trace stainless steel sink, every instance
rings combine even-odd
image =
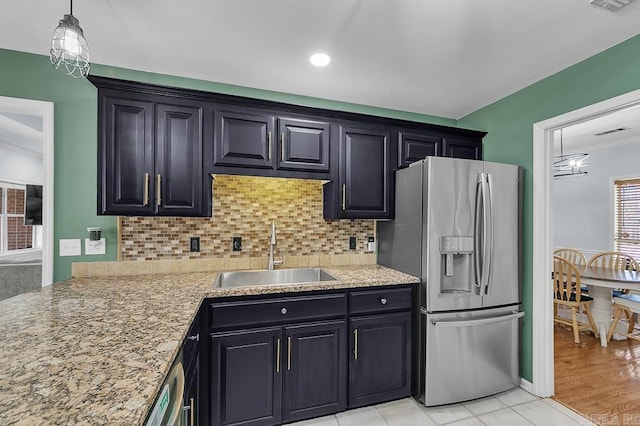
[[[256,270],[248,271],[234,271],[221,273],[215,282],[214,287],[218,288],[225,287],[223,288],[246,286],[277,285],[280,284],[287,284],[314,283],[324,281],[337,281],[337,279],[320,268],[305,268],[303,269]]]

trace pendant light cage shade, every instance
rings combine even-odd
[[[50,60],[54,68],[61,71],[63,74],[71,76],[75,78],[82,78],[88,75],[90,68],[90,54],[88,44],[80,27],[79,22],[72,14],[68,14],[60,21],[58,26],[54,31],[51,44],[50,56]]]
[[[576,176],[585,175],[588,173],[584,169],[587,165],[588,154],[584,153],[580,153],[578,154],[574,154],[562,155],[554,157],[553,168],[554,174],[554,178],[558,178]]]
[[[560,156],[553,156],[553,176],[555,179],[560,178],[586,175],[588,173],[584,169],[587,165],[587,160],[590,155],[585,153],[567,154],[565,156],[563,149],[563,132],[560,128]]]

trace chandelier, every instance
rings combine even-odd
[[[59,25],[54,31],[51,44],[50,56],[50,60],[54,68],[61,71],[64,75],[69,75],[75,78],[82,78],[88,75],[90,67],[90,54],[88,45],[78,21],[73,15],[73,0],[70,0],[70,14],[65,14],[63,19],[59,21]]]
[[[565,155],[563,151],[563,129],[560,129],[560,155],[553,157],[553,178],[559,178],[584,175],[588,174],[584,169],[587,165],[586,159],[588,159],[589,155],[585,153],[567,154]]]

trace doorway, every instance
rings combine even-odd
[[[554,394],[554,349],[552,292],[548,291],[548,279],[551,275],[551,262],[554,245],[552,167],[554,132],[562,128],[588,121],[601,116],[640,105],[640,89],[632,92],[534,124],[533,129],[533,281],[533,327],[532,390],[537,395],[545,398]]]
[[[0,147],[3,151],[3,162],[0,172],[0,188],[2,207],[0,214],[0,245],[0,256],[4,258],[4,273],[8,274],[3,281],[7,285],[9,276],[18,278],[0,293],[0,297],[5,298],[33,289],[51,285],[53,281],[53,217],[54,170],[53,155],[53,103],[49,102],[0,96]],[[27,278],[36,282],[26,283]]]

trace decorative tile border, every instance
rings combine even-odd
[[[72,262],[72,274],[73,278],[131,275],[142,275],[195,272],[209,272],[229,270],[267,269],[268,257],[256,257],[234,258],[222,258],[186,259],[142,261],[106,262]],[[324,267],[362,265],[376,265],[376,254],[340,254],[333,255],[288,256],[283,258],[283,268],[309,267]]]

